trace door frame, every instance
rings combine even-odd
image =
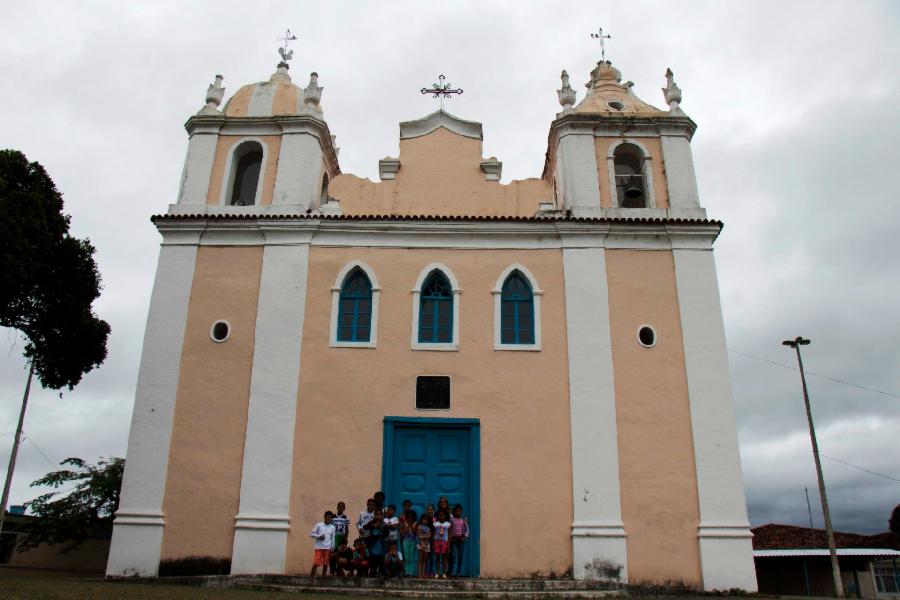
[[[395,433],[397,427],[447,428],[468,429],[470,433],[469,471],[471,475],[471,492],[477,508],[474,512],[471,506],[466,508],[469,523],[470,535],[466,551],[472,558],[472,577],[480,577],[480,519],[481,515],[480,472],[480,420],[471,418],[444,418],[387,416],[383,418],[384,424],[381,489],[387,489],[393,476],[393,463],[386,458],[393,456]]]

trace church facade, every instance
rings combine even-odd
[[[669,71],[665,111],[641,101],[610,63],[602,60],[591,73],[586,97],[578,104],[565,72],[558,97],[563,109],[550,123],[544,170],[538,178],[501,183],[501,161],[482,157],[482,125],[440,111],[399,125],[399,156],[379,160],[380,182],[341,173],[336,145],[320,105],[322,89],[314,72],[305,88],[294,84],[283,61],[269,80],[241,87],[222,108],[222,77],[209,87],[206,106],[188,120],[189,145],[178,200],[153,220],[162,240],[141,358],[120,508],[116,516],[107,574],[155,576],[161,562],[193,556],[230,560],[232,573],[299,573],[309,570],[312,553],[308,532],[325,511],[344,501],[353,520],[375,490],[384,489],[390,504],[409,498],[418,511],[442,495],[463,506],[472,526],[465,567],[470,576],[509,578],[551,573],[635,583],[675,581],[707,589],[756,588],[713,247],[722,227],[700,205],[689,145],[697,125],[680,109],[681,95]]]

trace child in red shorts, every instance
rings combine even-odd
[[[314,545],[315,549],[313,563],[310,574],[310,583],[312,584],[317,570],[320,565],[323,569],[323,577],[325,576],[330,562],[331,552],[333,547],[335,532],[335,526],[332,524],[333,514],[330,510],[324,513],[324,521],[317,523],[310,533],[310,537],[314,538]]]

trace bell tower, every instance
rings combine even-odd
[[[248,418],[251,431],[266,430],[266,438],[248,436],[245,447],[239,510],[234,519],[233,573],[278,572],[283,569],[287,542],[291,446],[298,383],[289,363],[299,352],[296,332],[302,330],[310,236],[287,245],[266,217],[297,217],[340,212],[339,204],[328,196],[328,183],[340,173],[336,148],[320,104],[323,90],[314,71],[303,89],[292,82],[288,67],[294,51],[280,48],[281,60],[268,80],[242,86],[220,110],[225,90],[220,74],[208,88],[205,105],[185,123],[189,140],[178,197],[164,218],[180,221],[181,227],[158,223],[162,243],[145,334],[120,505],[116,516],[107,573],[114,576],[156,576],[164,547],[164,530],[172,531],[171,516],[164,513],[168,462],[184,340],[202,238],[222,247],[234,246],[234,237],[194,224],[213,217],[246,219],[255,236],[251,244],[263,246],[263,265],[258,279],[260,316],[252,333],[257,354],[274,357],[272,371],[255,373]],[[252,469],[252,465],[266,464],[266,469]]]
[[[572,421],[574,522],[571,529],[575,578],[607,577],[611,569],[622,579],[640,579],[650,573],[645,550],[653,536],[647,534],[647,515],[635,511],[634,474],[657,468],[649,461],[638,470],[633,466],[646,457],[627,449],[627,435],[649,435],[649,425],[634,433],[616,419],[644,399],[651,411],[671,406],[673,391],[650,395],[635,391],[641,385],[628,372],[637,362],[607,365],[615,348],[597,341],[613,339],[624,322],[636,315],[651,320],[642,290],[654,289],[654,296],[668,293],[675,301],[662,308],[673,313],[672,337],[679,338],[681,355],[674,359],[684,365],[683,375],[669,377],[663,389],[683,376],[687,386],[688,420],[681,444],[692,448],[694,465],[680,473],[676,481],[685,493],[696,494],[696,504],[685,505],[679,522],[696,522],[696,533],[685,530],[680,540],[686,555],[695,553],[703,589],[757,589],[740,462],[723,321],[712,247],[722,223],[709,221],[700,203],[690,144],[697,127],[681,108],[682,94],[670,69],[662,92],[669,110],[658,109],[635,96],[632,81],[622,82],[622,73],[604,58],[590,73],[586,97],[579,103],[565,70],[557,94],[563,109],[551,124],[544,178],[554,183],[555,211],[584,222],[602,220],[609,229],[606,240],[561,231],[566,284]],[[661,245],[638,237],[616,239],[616,231],[624,231],[634,223],[653,228]],[[596,452],[597,439],[608,440],[605,452]],[[581,278],[582,286],[569,292],[568,282]],[[667,279],[649,276],[650,265]],[[626,311],[615,299],[629,296]],[[647,363],[658,370],[660,362]]]
[[[243,214],[290,213],[305,214],[310,211],[335,209],[326,207],[328,183],[340,173],[336,148],[320,104],[323,88],[318,85],[318,73],[312,72],[306,87],[302,88],[292,82],[288,64],[293,52],[282,49],[282,60],[268,80],[243,86],[229,100],[222,110],[218,109],[224,94],[223,77],[218,74],[206,93],[207,104],[186,122],[189,142],[177,203],[170,208],[174,214],[215,214],[225,212],[237,212]]]
[[[562,109],[551,126],[550,149],[544,175],[552,177],[555,185],[557,209],[568,210],[576,217],[684,218],[691,219],[706,219],[705,210],[700,206],[690,146],[697,125],[680,109],[681,92],[675,84],[671,70],[667,71],[667,87],[662,89],[670,110],[659,110],[634,95],[632,81],[622,82],[622,73],[608,61],[603,60],[591,71],[586,97],[576,105],[576,92],[570,85],[568,72],[562,71],[562,87],[557,92]]]

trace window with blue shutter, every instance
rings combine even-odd
[[[452,343],[453,313],[453,298],[452,289],[448,280],[441,271],[435,271],[425,280],[420,293],[419,330],[418,339],[420,343]]]
[[[368,278],[362,270],[355,269],[345,280],[341,288],[339,306],[337,340],[345,342],[370,342],[371,328],[372,296],[372,286]]]
[[[534,344],[534,305],[532,289],[526,278],[519,271],[515,271],[507,277],[502,287],[501,300],[501,344]]]

